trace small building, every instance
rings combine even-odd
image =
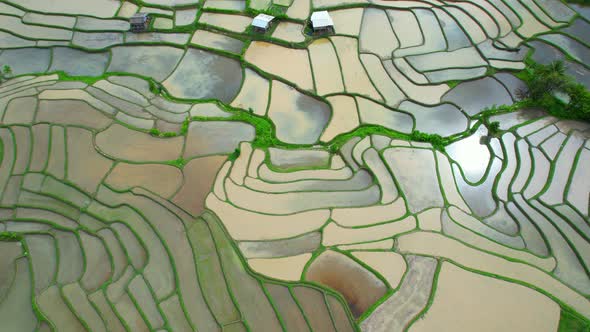
[[[269,15],[263,14],[258,14],[253,20],[251,24],[255,32],[264,33],[269,30],[272,21],[275,17]]]
[[[130,21],[131,31],[136,33],[141,32],[147,31],[149,26],[150,18],[149,14],[147,13],[135,13],[130,19]]]
[[[311,18],[311,22],[312,28],[314,33],[318,34],[325,33],[333,33],[335,32],[334,28],[334,24],[332,19],[327,11],[320,11],[312,13]]]

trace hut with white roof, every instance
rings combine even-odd
[[[332,19],[327,11],[320,11],[312,13],[311,17],[311,21],[312,27],[314,33],[334,33],[334,24]]]
[[[263,14],[258,14],[253,20],[251,24],[256,32],[265,33],[270,27],[272,21],[273,21],[274,17],[269,15]]]

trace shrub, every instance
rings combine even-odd
[[[181,127],[180,134],[182,135],[186,135],[188,132],[188,130],[190,122],[190,117],[187,117],[183,122]]]
[[[184,159],[182,157],[175,160],[170,161],[167,163],[180,169],[181,169],[185,166],[188,161]]]
[[[332,144],[328,146],[328,149],[331,154],[335,154],[339,152],[340,146],[336,144]]]
[[[239,148],[236,148],[233,153],[230,154],[227,160],[234,161],[240,156],[241,152]]]
[[[528,93],[525,93],[525,97],[532,99],[534,101],[538,100],[559,91],[563,91],[571,84],[572,80],[570,77],[565,74],[565,64],[561,61],[556,61],[546,65],[535,63],[526,69],[527,74],[526,79],[528,87]]]
[[[22,235],[18,233],[12,232],[0,232],[0,241],[6,241],[11,242],[18,241],[22,240]]]
[[[6,65],[5,64],[2,68],[2,69],[0,72],[0,83],[2,82],[6,79],[12,74],[12,70],[10,66]]]
[[[490,136],[497,136],[500,130],[500,124],[498,121],[494,121],[488,125],[488,129]]]
[[[449,87],[451,89],[455,88],[455,87],[461,83],[461,81],[457,80],[450,80],[452,81],[447,81],[446,83]]]
[[[584,317],[569,309],[561,309],[561,317],[559,323],[558,332],[570,332],[574,331],[578,332],[586,332],[590,331],[590,321]]]
[[[151,130],[150,128],[149,134],[156,137],[173,137],[177,136],[177,133],[175,132],[162,132],[158,129],[156,128],[152,128]]]
[[[565,65],[559,60],[548,65],[544,65],[535,63],[531,64],[520,76],[527,84],[528,88],[528,92],[522,93],[525,102],[531,106],[540,107],[546,110],[551,114],[558,117],[590,121],[590,93],[583,85],[576,83],[574,79],[565,73]],[[559,99],[554,95],[558,92],[565,93],[569,98],[569,102],[567,103]]]
[[[570,102],[566,107],[567,110],[573,117],[588,120],[590,120],[590,92],[583,85],[579,84],[572,84],[566,91],[570,98]]]
[[[160,83],[153,80],[150,80],[149,82],[149,86],[150,92],[151,92],[156,95],[160,95],[162,92],[162,86]]]
[[[411,139],[414,141],[425,142],[431,143],[433,147],[439,150],[443,151],[445,143],[446,143],[444,138],[437,134],[429,134],[418,131],[413,131],[411,135]]]

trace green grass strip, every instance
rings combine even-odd
[[[562,307],[561,313],[561,317],[559,323],[558,332],[586,332],[590,331],[590,321],[579,314],[569,309]]]

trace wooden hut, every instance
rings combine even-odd
[[[143,32],[147,31],[149,26],[150,18],[149,14],[145,13],[135,13],[130,19],[130,21],[131,31],[136,33]]]
[[[263,14],[258,14],[253,20],[251,24],[255,32],[263,33],[267,32],[271,25],[271,23],[274,19],[274,17],[269,15]]]
[[[321,11],[312,13],[311,18],[311,23],[314,34],[322,34],[326,33],[329,34],[335,32],[334,28],[334,24],[332,19],[327,11]]]

